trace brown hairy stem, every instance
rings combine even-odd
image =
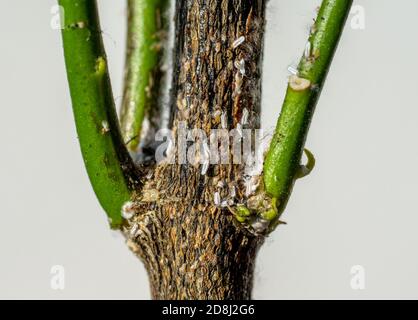
[[[233,164],[231,158],[230,163],[211,165],[204,175],[199,165],[188,164],[159,164],[149,173],[140,197],[135,205],[137,213],[126,225],[124,231],[130,247],[143,261],[149,274],[153,299],[251,299],[251,294],[254,268],[257,251],[264,237],[248,230],[234,218],[230,206],[220,206],[214,199],[214,194],[218,192],[221,199],[240,203],[248,197],[245,192],[243,164]],[[259,127],[261,87],[261,64],[264,28],[265,0],[177,0],[176,15],[176,33],[171,122],[173,130],[178,132],[180,121],[190,129],[196,128],[204,130],[209,137],[211,129],[234,129],[240,123],[244,108],[248,111],[248,128],[255,129]],[[231,187],[237,192],[231,197]]]

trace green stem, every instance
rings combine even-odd
[[[142,125],[145,116],[152,111],[157,112],[158,96],[161,79],[160,65],[162,54],[162,43],[164,36],[164,21],[163,16],[168,5],[169,0],[128,0],[128,22],[127,51],[125,71],[125,84],[123,100],[121,110],[121,127],[123,136],[129,150],[136,151],[139,143]]]
[[[58,0],[65,12],[65,23],[62,32],[65,60],[77,131],[83,157],[91,183],[100,203],[106,212],[113,228],[118,226],[122,223],[121,209],[122,205],[131,198],[135,171],[133,164],[123,143],[119,129],[109,77],[97,9],[96,0]]]
[[[277,125],[264,165],[264,180],[266,192],[272,197],[277,199],[279,214],[284,210],[301,167],[300,164],[302,153],[314,110],[317,103],[327,74],[352,4],[352,0],[324,0],[319,11],[316,21],[312,29],[304,55],[300,62],[297,75],[291,77],[282,109]]]

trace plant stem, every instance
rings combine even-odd
[[[352,0],[324,0],[320,8],[317,19],[312,28],[305,53],[300,62],[297,75],[291,77],[282,109],[270,147],[264,165],[264,180],[266,192],[272,197],[277,199],[279,214],[283,212],[291,193],[295,181],[301,167],[300,163],[303,150],[309,128],[314,111],[316,105],[341,35],[352,4]]]
[[[192,163],[160,164],[156,166],[152,176],[145,184],[142,193],[158,195],[155,202],[139,202],[140,210],[136,216],[128,220],[124,230],[129,246],[144,262],[150,278],[152,297],[156,299],[233,299],[237,300],[250,299],[257,250],[263,241],[263,236],[255,235],[239,224],[228,208],[224,208],[214,199],[216,194],[231,200],[230,190],[234,188],[235,194],[234,198],[237,203],[244,199],[246,190],[243,166],[233,163],[232,148],[228,163],[211,164],[206,173]],[[249,111],[246,123],[250,128],[257,128],[260,110],[262,57],[265,19],[265,0],[245,0],[223,1],[216,0],[186,1],[176,1],[174,50],[173,54],[174,66],[172,89],[173,112],[172,130],[180,135],[183,125],[188,128],[202,128],[209,137],[212,129],[223,128],[221,117],[213,116],[216,111],[226,116],[225,128],[231,128],[241,121],[244,107]],[[245,77],[232,65],[245,58]],[[234,47],[234,42],[242,36],[246,42]]]
[[[82,153],[89,177],[99,201],[106,212],[113,228],[118,226],[122,223],[121,210],[122,205],[131,198],[133,183],[134,166],[122,141],[116,114],[103,43],[101,33],[96,1],[90,0],[59,0],[59,4],[63,7],[65,15],[65,21],[62,33],[67,73],[76,125]]]
[[[121,110],[121,127],[123,136],[129,150],[135,151],[139,145],[142,125],[145,116],[152,111],[157,111],[158,99],[161,78],[160,69],[160,65],[162,54],[162,41],[165,35],[163,26],[164,24],[163,14],[168,6],[168,0],[128,0],[128,25],[127,48],[124,95]]]

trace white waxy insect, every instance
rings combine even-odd
[[[210,150],[208,145],[206,141],[203,144],[203,161],[201,169],[201,174],[204,175],[206,174],[209,167],[210,154]]]
[[[205,161],[209,160],[210,156],[210,149],[208,144],[207,141],[204,141],[202,145],[203,145],[203,156]]]
[[[241,44],[245,42],[245,37],[243,36],[241,36],[235,40],[232,45],[232,48],[235,49],[241,45]]]
[[[101,123],[102,128],[101,129],[102,134],[105,134],[109,132],[110,130],[109,124],[108,121],[104,120]]]
[[[306,44],[304,53],[304,57],[308,59],[309,57],[310,59],[311,53],[311,44],[309,40]]]
[[[247,197],[249,196],[256,191],[260,182],[260,177],[258,176],[253,176],[249,177],[244,180],[244,184],[246,189],[245,193]]]
[[[217,206],[219,206],[221,201],[219,192],[215,192],[214,195],[214,204]]]
[[[260,234],[265,232],[269,226],[269,222],[265,220],[261,219],[256,219],[251,225],[253,229],[256,233],[260,233]]]
[[[133,217],[135,213],[135,206],[133,202],[129,201],[123,204],[121,212],[122,213],[122,217],[125,219],[129,219]]]
[[[303,91],[309,88],[310,88],[311,84],[310,80],[298,77],[299,76],[293,75],[289,77],[289,85],[293,90],[298,91]]]
[[[299,74],[298,73],[298,70],[297,65],[296,67],[293,63],[292,65],[288,66],[287,70],[288,70],[290,74],[295,75]]]
[[[242,59],[239,61],[235,61],[234,64],[235,68],[238,69],[241,75],[245,75],[245,61],[246,60]]]
[[[201,169],[201,173],[202,175],[206,175],[207,172],[209,167],[209,162],[204,162],[202,165]]]

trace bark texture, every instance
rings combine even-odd
[[[149,274],[153,299],[251,299],[251,294],[256,253],[263,240],[262,236],[237,221],[232,213],[235,205],[246,201],[249,197],[247,183],[250,178],[255,186],[261,179],[244,176],[243,164],[234,164],[231,157],[229,164],[211,164],[207,172],[202,173],[201,164],[161,164],[146,168],[144,185],[135,204],[137,213],[126,224],[124,230],[129,246],[143,261]],[[259,127],[261,87],[261,64],[263,41],[265,0],[178,0],[176,10],[176,33],[171,123],[173,129],[178,133],[180,123],[186,124],[189,129],[197,128],[205,131],[208,137],[211,129],[231,129],[240,126],[245,107],[248,112],[248,120],[243,126],[254,129]],[[219,194],[220,202],[216,200],[215,194]]]

